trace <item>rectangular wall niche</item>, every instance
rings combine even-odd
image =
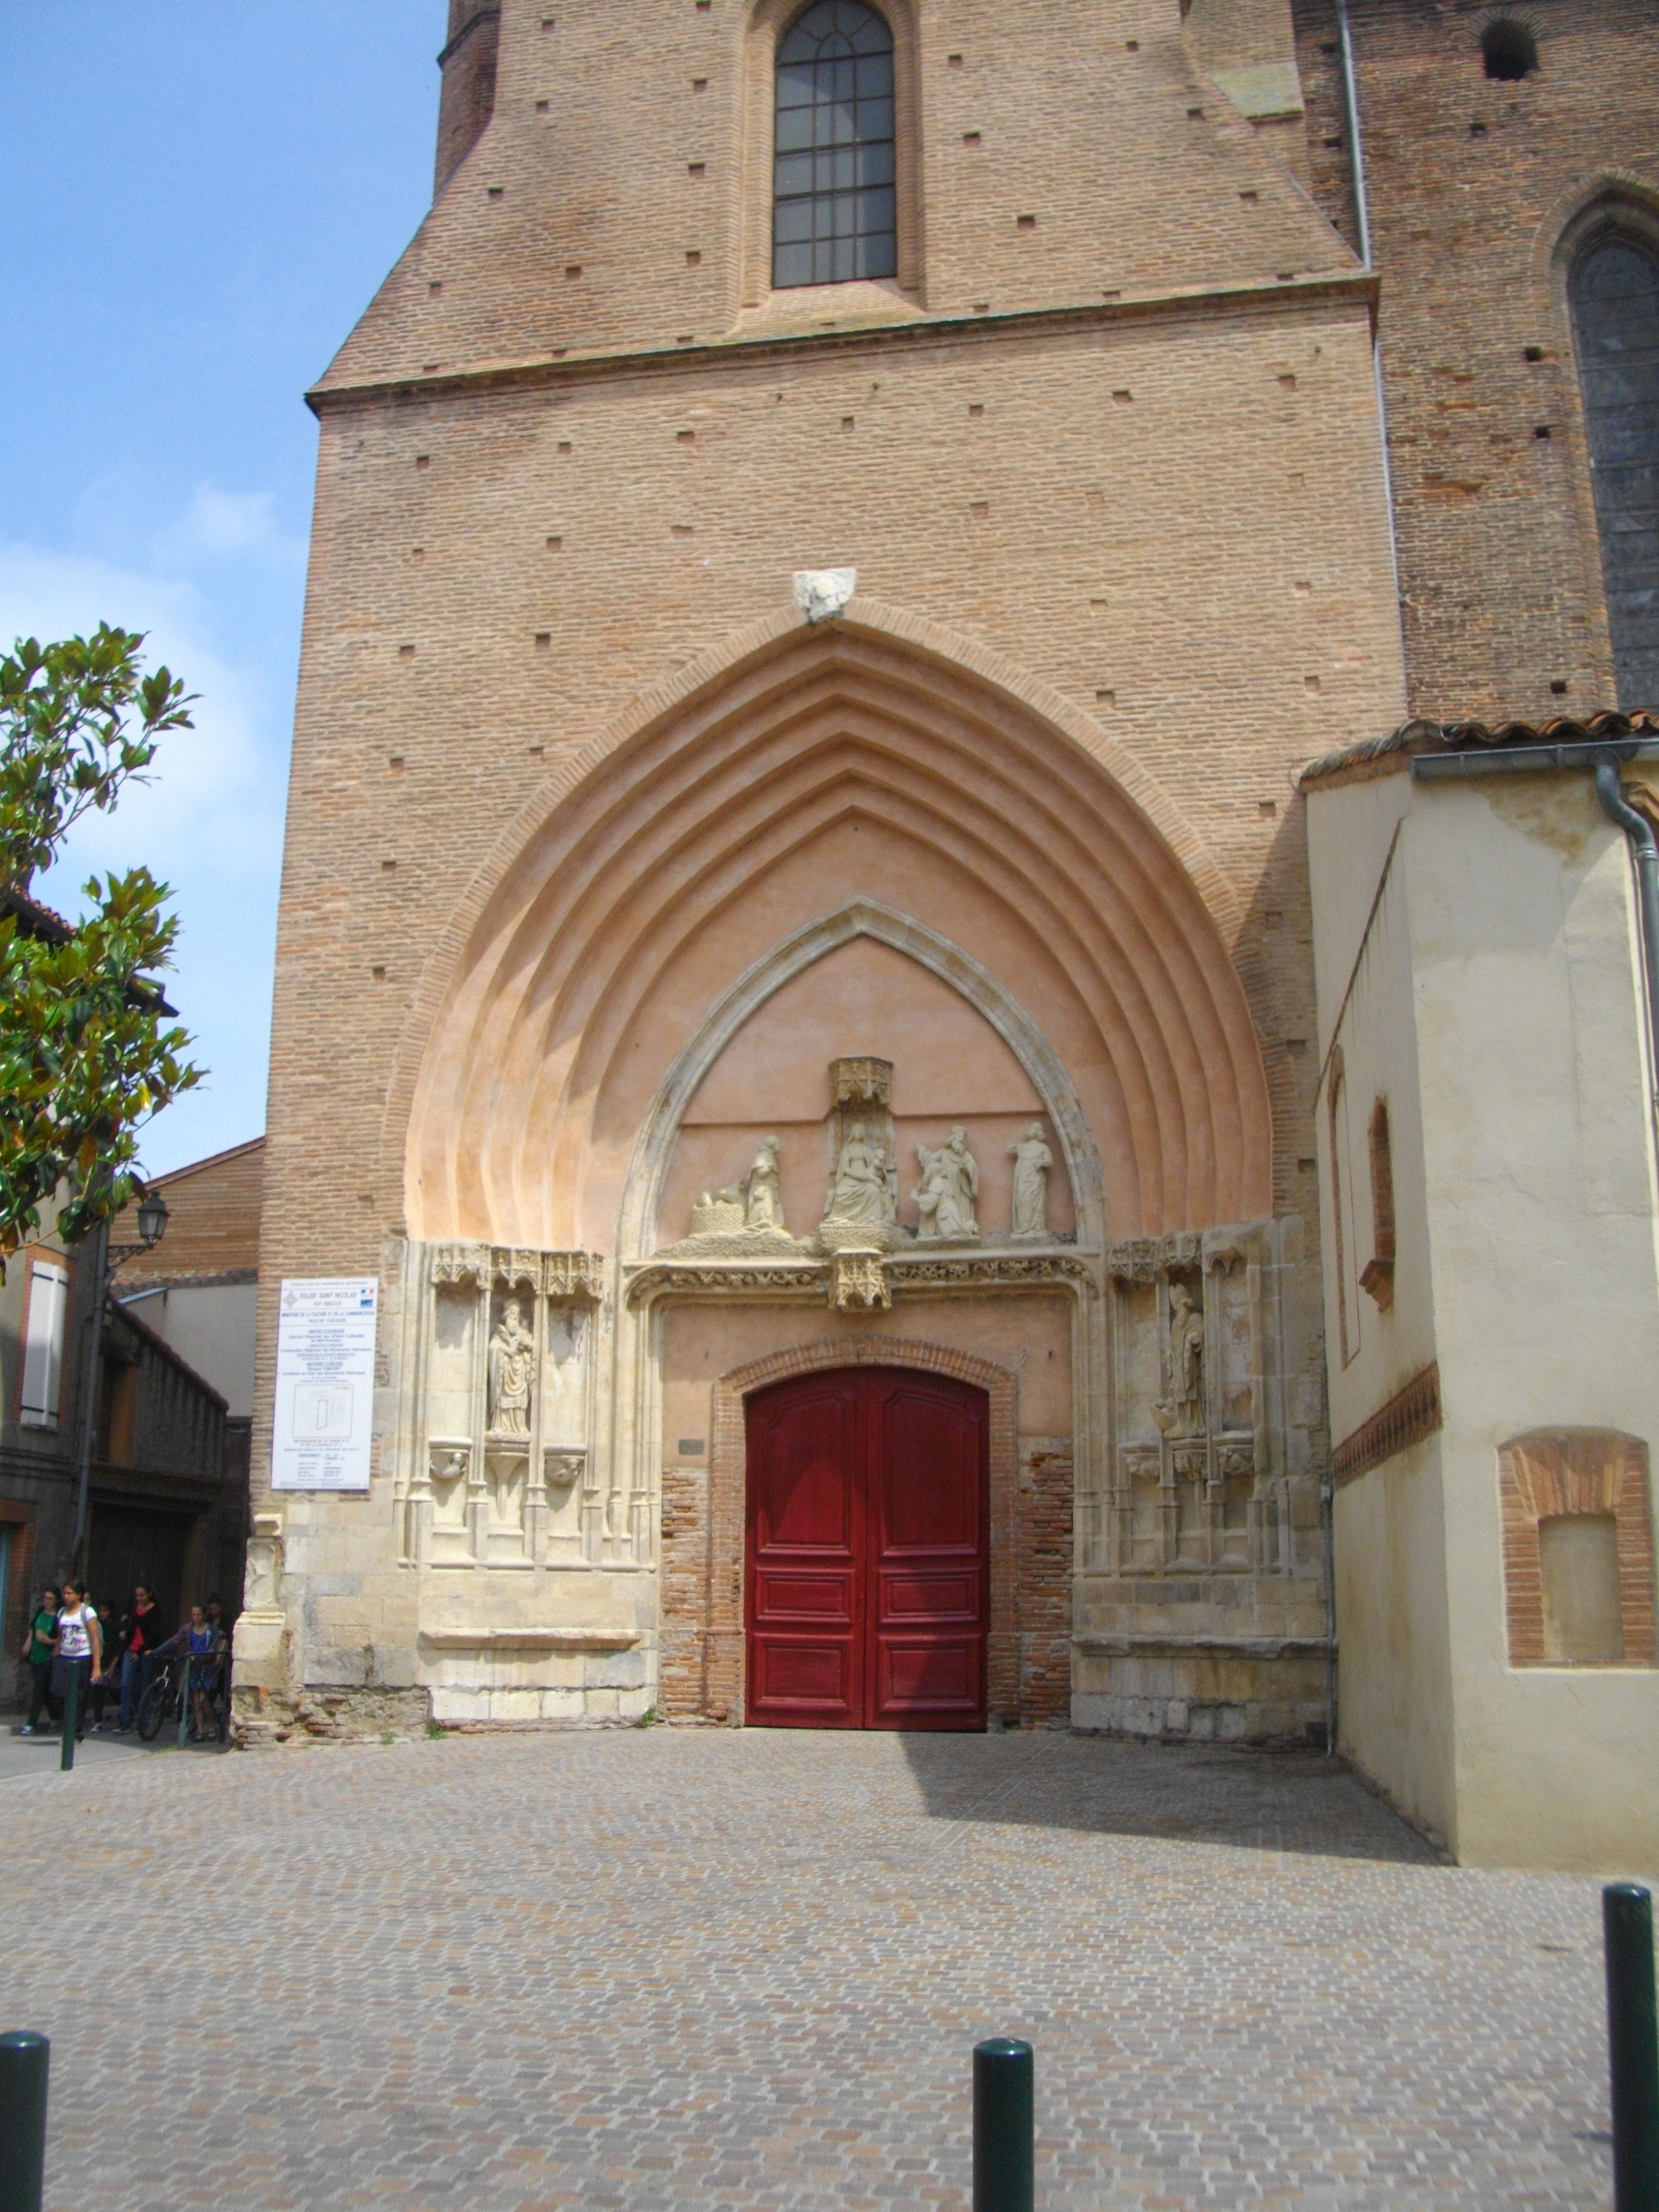
[[[403,1563],[434,1570],[516,1570],[599,1563],[605,1507],[594,1473],[591,1432],[594,1315],[600,1293],[600,1264],[596,1255],[463,1245],[430,1248],[414,1348],[420,1367],[415,1458],[402,1504]]]
[[[1549,1516],[1538,1522],[1545,1663],[1551,1665],[1621,1665],[1625,1654],[1619,1583],[1616,1516],[1599,1514],[1565,1514]]]
[[[1639,1439],[1607,1431],[1565,1430],[1534,1432],[1512,1439],[1499,1449],[1499,1483],[1510,1665],[1513,1667],[1652,1667],[1656,1662],[1653,1553],[1646,1448]]]

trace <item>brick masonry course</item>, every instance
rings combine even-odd
[[[670,1730],[463,1737],[254,1759],[132,1760],[6,1784],[13,1946],[5,2024],[40,2027],[55,2039],[47,2207],[235,2212],[560,2212],[576,2205],[722,2212],[847,2212],[969,2202],[969,2051],[985,2033],[1024,2033],[1038,2049],[1038,2201],[1048,2212],[1203,2208],[1601,2207],[1609,2184],[1597,1892],[1589,1881],[1449,1870],[1339,1765],[1313,1756],[1146,1747],[1047,1731],[974,1738]]]
[[[1559,246],[1598,192],[1649,209],[1659,179],[1650,118],[1659,63],[1650,12],[1618,0],[1551,0],[1515,10],[1536,33],[1540,67],[1519,82],[1486,78],[1479,41],[1488,12],[1474,5],[1359,0],[1352,9],[1374,252],[1382,278],[1380,332],[1412,711],[1428,717],[1541,718],[1613,704],[1615,696],[1591,483]],[[1353,204],[1334,0],[1295,0],[1313,192],[1323,213],[1353,242]]]

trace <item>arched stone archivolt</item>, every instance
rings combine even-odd
[[[411,1234],[617,1250],[641,1133],[708,1016],[749,973],[823,918],[861,902],[899,915],[921,941],[946,944],[1019,1008],[1068,1078],[1095,1148],[1114,1235],[1260,1217],[1270,1209],[1270,1115],[1258,1043],[1223,928],[1156,818],[1168,805],[1129,763],[1121,778],[1064,722],[963,659],[950,659],[889,610],[865,621],[855,599],[846,620],[818,628],[768,623],[736,665],[717,667],[550,781],[549,799],[471,902],[466,927],[428,975],[406,1067],[405,1190]]]
[[[994,1716],[1017,1719],[1020,1666],[1019,1606],[1025,1595],[1040,1603],[1047,1592],[1020,1590],[1017,1569],[1018,1451],[1016,1378],[1012,1370],[948,1345],[886,1335],[827,1339],[777,1352],[732,1370],[715,1382],[706,1501],[685,1515],[683,1532],[669,1501],[665,1499],[660,1701],[665,1717],[726,1718],[742,1715],[745,1639],[744,1570],[746,1501],[746,1399],[771,1384],[806,1374],[864,1365],[920,1370],[964,1382],[985,1391],[989,1402],[990,1589],[988,1704]],[[684,1550],[677,1559],[674,1547],[683,1535]]]

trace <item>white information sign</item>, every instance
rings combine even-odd
[[[284,1279],[281,1290],[272,1472],[273,1490],[347,1492],[368,1490],[378,1287],[374,1279]]]

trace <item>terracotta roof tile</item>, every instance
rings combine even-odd
[[[1438,722],[1417,718],[1378,738],[1364,740],[1309,763],[1297,779],[1303,787],[1346,770],[1425,751],[1448,752],[1487,748],[1522,748],[1528,745],[1614,742],[1626,738],[1659,738],[1659,709],[1641,708],[1625,713],[1607,709],[1583,718],[1561,715],[1535,725],[1517,720],[1490,725],[1475,720]]]

